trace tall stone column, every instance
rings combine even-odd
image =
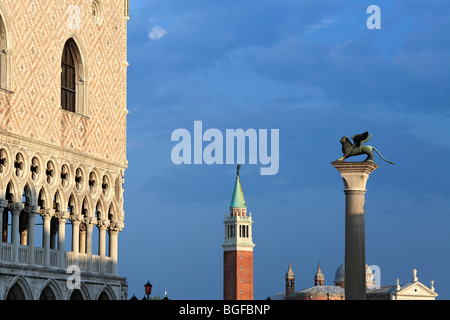
[[[345,201],[345,300],[366,300],[366,272],[365,249],[365,202],[366,184],[370,174],[380,166],[372,162],[354,162],[336,161],[331,163],[341,174],[344,183]]]

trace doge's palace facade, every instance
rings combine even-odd
[[[127,166],[126,153],[126,104],[128,0],[0,0],[0,276],[0,300],[11,299],[40,300],[68,300],[127,299],[127,279],[118,274],[118,236],[124,225],[123,196],[123,176]]]

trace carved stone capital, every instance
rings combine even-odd
[[[95,219],[91,217],[85,217],[83,221],[86,226],[93,226],[95,223]]]
[[[54,216],[55,214],[55,210],[53,209],[50,209],[46,210],[42,210],[38,213],[40,214],[42,218],[50,218]]]
[[[26,214],[27,218],[30,219],[35,219],[37,214],[38,214],[38,211],[28,211]]]
[[[59,212],[55,212],[54,216],[55,218],[64,220],[68,218],[69,216],[68,212],[57,211]]]
[[[108,220],[101,220],[99,219],[97,223],[98,227],[101,228],[108,228],[110,224],[110,221]]]
[[[11,203],[13,204],[9,204],[9,208],[11,212],[19,212],[24,209],[24,205],[21,203]]]
[[[353,190],[365,191],[367,182],[369,175],[380,166],[372,162],[352,162],[340,161],[336,161],[331,163],[341,174],[344,184],[344,191]]]
[[[4,208],[8,207],[8,201],[3,199],[0,199],[0,208]]]
[[[82,219],[83,221],[83,216],[79,214],[72,214],[69,216],[69,220],[73,223],[81,223]]]
[[[124,226],[124,224],[119,222],[111,222],[109,226],[109,230],[112,231],[119,232],[123,230]]]
[[[36,214],[40,211],[40,207],[35,205],[31,205],[27,207],[27,213],[30,214]]]

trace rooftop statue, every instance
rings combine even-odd
[[[359,134],[354,135],[350,138],[353,140],[353,144],[347,136],[341,137],[340,141],[342,145],[342,150],[343,156],[336,161],[343,161],[348,158],[353,156],[365,154],[368,156],[364,161],[373,162],[373,151],[377,152],[380,157],[385,161],[391,164],[395,164],[394,163],[385,159],[375,147],[369,145],[363,146],[363,144],[367,142],[371,139],[372,135],[367,132]]]

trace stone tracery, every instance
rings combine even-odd
[[[123,229],[122,186],[121,172],[113,174],[107,164],[101,169],[101,161],[92,164],[80,163],[66,154],[57,156],[53,152],[46,155],[42,152],[31,153],[7,143],[1,143],[0,148],[0,211],[2,244],[9,243],[11,247],[10,260],[20,259],[24,262],[66,267],[67,259],[62,257],[72,254],[83,260],[96,260],[87,256],[92,254],[92,238],[93,228],[97,227],[99,231],[98,250],[101,262],[95,268],[110,273],[115,273],[117,269],[117,234]],[[40,224],[40,219],[34,220],[35,215],[42,217],[42,260],[33,259],[40,254],[27,253],[26,257],[19,255],[19,247],[23,246],[34,251],[35,246],[31,237],[35,235],[35,226]],[[64,238],[66,226],[71,227],[72,239]],[[61,248],[67,242],[72,244],[72,252],[67,252]],[[59,252],[60,258],[50,259],[52,253]],[[106,234],[109,234],[109,250],[107,250]],[[87,270],[90,263],[85,263]],[[54,240],[58,234],[58,241]],[[99,176],[102,177],[99,184]]]

